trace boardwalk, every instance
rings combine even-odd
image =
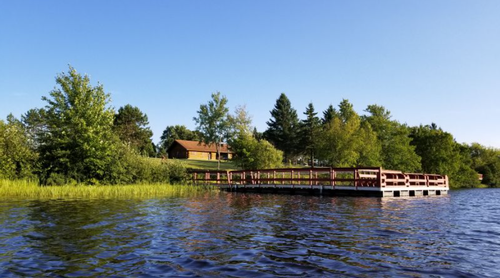
[[[259,192],[305,194],[369,196],[390,197],[439,195],[448,194],[449,188],[448,177],[444,175],[415,173],[404,173],[400,171],[388,170],[372,167],[365,167],[361,168],[289,168],[258,170],[222,171],[192,171],[193,184],[210,184],[218,186],[222,190],[242,192]]]

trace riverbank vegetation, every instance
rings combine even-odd
[[[195,140],[218,146],[222,142],[228,143],[235,157],[232,162],[219,162],[216,168],[227,170],[241,168],[245,169],[311,166],[328,166],[339,167],[372,166],[405,171],[444,174],[449,176],[452,188],[479,186],[481,174],[483,184],[490,186],[500,186],[500,150],[479,145],[458,143],[451,134],[441,129],[434,123],[412,127],[393,119],[389,111],[380,105],[370,105],[360,115],[346,98],[336,108],[331,104],[319,117],[312,102],[306,106],[303,120],[299,119],[297,112],[284,92],[277,99],[264,132],[259,132],[252,125],[251,117],[244,106],[238,106],[232,114],[227,107],[228,99],[218,92],[214,93],[207,104],[202,104],[195,115],[196,130],[192,131],[183,126],[175,125],[166,127],[157,146],[153,143],[147,115],[138,108],[128,104],[115,111],[110,105],[110,95],[105,92],[102,84],[92,85],[88,76],[79,74],[71,66],[68,72],[59,74],[56,78],[57,87],[46,96],[42,97],[47,106],[29,110],[18,119],[11,115],[0,121],[0,177],[5,184],[7,180],[27,180],[38,181],[30,184],[57,185],[63,188],[79,185],[92,185],[103,190],[132,190],[133,187],[115,188],[99,187],[105,185],[142,184],[185,184],[188,179],[188,169],[214,168],[214,162],[188,161],[168,159],[166,151],[174,139]],[[3,188],[2,193],[15,187],[13,183]],[[84,192],[92,187],[83,187]]]
[[[15,199],[86,199],[112,199],[121,198],[126,199],[160,197],[174,197],[191,196],[201,194],[206,194],[215,191],[215,188],[210,186],[197,186],[175,185],[158,183],[156,184],[139,184],[117,185],[101,185],[91,186],[82,184],[53,186],[40,186],[38,182],[34,182],[26,180],[18,180],[14,181],[1,179],[0,182],[0,196]]]

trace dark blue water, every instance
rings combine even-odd
[[[144,200],[86,200],[18,201],[0,200],[0,277],[34,276],[67,277],[97,276],[134,277],[182,276],[217,277],[253,277],[296,276],[325,277],[500,277],[500,190],[491,189],[452,191],[450,196],[387,199],[375,198],[325,197],[219,193],[191,197]]]

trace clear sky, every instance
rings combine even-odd
[[[192,129],[199,105],[208,101],[212,92],[219,91],[228,97],[231,110],[237,105],[246,105],[258,130],[263,131],[276,100],[281,92],[286,93],[301,118],[308,103],[312,101],[318,111],[324,111],[330,103],[337,106],[343,98],[349,99],[360,114],[370,104],[382,105],[392,112],[393,118],[410,125],[429,124],[433,122],[454,135],[458,142],[475,142],[500,148],[500,1],[472,0],[407,0],[281,1],[277,0],[227,1],[43,1],[1,0],[0,5],[0,119],[11,113],[18,117],[29,109],[46,105],[40,98],[54,89],[56,73],[67,71],[69,63],[80,72],[89,74],[93,82],[101,82],[112,97],[112,104],[116,109],[128,103],[138,107],[148,115],[156,143],[167,125],[183,124]]]

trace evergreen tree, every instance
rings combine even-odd
[[[142,112],[138,107],[134,107],[128,104],[123,107],[119,108],[118,113],[115,115],[114,120],[113,131],[117,134],[121,141],[129,145],[140,154],[152,157],[155,156],[155,150],[151,138],[153,134],[148,126],[149,124],[147,115]]]
[[[330,104],[328,108],[323,112],[323,117],[322,121],[323,125],[324,125],[331,122],[333,118],[334,118],[336,114],[336,110],[334,109],[333,105]]]
[[[264,138],[273,144],[277,148],[283,151],[285,163],[289,161],[292,157],[297,154],[299,139],[299,130],[300,128],[296,110],[291,107],[290,101],[284,93],[282,93],[276,102],[274,109],[270,112],[272,117],[267,123],[268,128],[264,133]]]
[[[317,145],[317,138],[319,135],[321,122],[317,116],[317,112],[315,112],[313,104],[310,102],[304,113],[306,115],[306,119],[301,122],[302,127],[301,128],[301,148],[303,152],[310,156],[311,166],[314,167],[314,162]]]
[[[25,114],[21,116],[21,121],[25,129],[28,141],[29,144],[34,151],[38,151],[38,148],[40,144],[40,138],[44,132],[46,132],[45,110],[41,109],[29,109]]]
[[[174,126],[167,126],[163,132],[160,138],[161,140],[159,144],[160,152],[165,153],[175,140],[185,140],[198,141],[200,140],[200,136],[198,132],[189,130],[186,126],[182,125],[176,125]]]
[[[253,137],[257,140],[259,141],[263,139],[263,133],[258,131],[256,127],[255,126],[252,132]]]

